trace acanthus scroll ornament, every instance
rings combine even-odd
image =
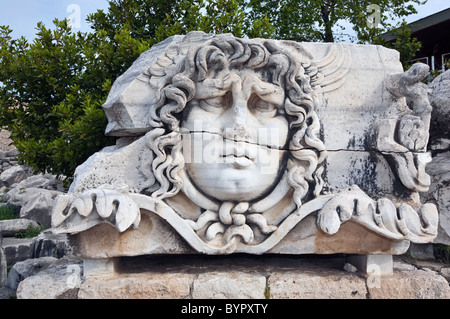
[[[426,243],[437,235],[438,213],[436,207],[431,204],[423,204],[417,212],[410,206],[404,203],[397,207],[389,200],[385,198],[374,201],[355,186],[334,195],[322,195],[299,208],[285,219],[278,227],[268,226],[262,215],[248,215],[248,222],[256,224],[269,235],[261,242],[255,242],[252,229],[242,221],[231,221],[241,214],[248,205],[244,204],[239,207],[227,203],[221,212],[205,211],[196,221],[182,218],[169,206],[163,201],[139,194],[127,193],[125,187],[114,188],[105,186],[100,190],[87,192],[77,197],[63,195],[58,198],[54,213],[53,224],[55,232],[68,233],[78,233],[94,227],[102,223],[108,223],[114,226],[119,232],[138,227],[143,212],[157,215],[166,221],[195,249],[199,252],[210,254],[242,252],[261,254],[267,252],[282,240],[285,235],[310,214],[317,214],[316,220],[319,228],[326,233],[332,235],[338,232],[341,224],[351,220],[381,235],[394,240],[410,240],[417,243]],[[208,241],[203,240],[197,231],[203,228],[206,230]],[[212,241],[219,232],[224,234],[222,242]],[[221,213],[225,215],[225,223],[219,223]],[[122,214],[126,208],[127,218]],[[234,223],[224,228],[228,222]],[[232,213],[233,208],[236,213]]]

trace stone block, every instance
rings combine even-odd
[[[33,175],[24,180],[17,184],[16,188],[21,189],[34,188],[38,188],[52,190],[56,190],[60,191],[63,190],[63,182],[57,179],[56,176],[49,174],[40,174],[36,175]]]
[[[366,284],[364,279],[356,275],[347,273],[340,271],[324,271],[316,272],[312,271],[302,272],[289,271],[285,272],[276,272],[269,275],[268,284],[270,288],[270,298],[273,299],[365,299],[367,292]]]
[[[78,295],[78,299],[183,299],[189,296],[191,287],[195,276],[191,274],[175,273],[169,273],[165,274],[157,273],[142,273],[140,274],[130,274],[119,276],[89,276],[81,286]]]
[[[14,159],[19,153],[18,149],[14,147],[14,148],[11,149],[5,152],[6,156]]]
[[[3,246],[3,238],[0,232],[0,288],[3,287],[6,282],[7,278],[7,263],[5,253]]]
[[[0,300],[9,299],[11,299],[15,297],[15,291],[14,291],[10,289],[5,286],[1,287],[0,288]]]
[[[23,166],[13,166],[2,172],[1,176],[0,174],[0,179],[6,187],[11,187],[11,186],[24,180],[29,177],[27,169]]]
[[[18,210],[20,210],[20,217],[34,220],[45,229],[51,228],[51,218],[53,203],[56,197],[63,194],[62,192],[38,188],[31,188],[21,189],[15,188],[7,194],[8,198],[8,205],[14,207]]]
[[[14,238],[4,238],[3,245],[8,266],[20,261],[22,261],[31,258],[33,249],[32,249],[34,242],[34,238],[26,238],[22,239]]]
[[[446,245],[450,245],[450,173],[448,168],[450,167],[450,151],[448,151],[437,154],[427,166],[427,171],[431,177],[431,185],[429,191],[421,196],[426,200],[436,201],[439,212],[439,224],[437,237],[434,242],[437,243],[441,243]]]
[[[9,237],[3,239],[3,245],[8,266],[20,261],[23,261],[30,258],[51,257],[60,258],[70,253],[71,247],[67,244],[67,240],[66,236],[56,235],[45,233],[41,233],[37,237],[31,238],[19,238]]]
[[[58,260],[53,257],[44,257],[42,258],[32,259],[28,259],[24,261],[18,262],[14,264],[9,272],[6,285],[13,290],[17,290],[19,283],[25,279],[29,277],[33,276],[42,271],[48,269],[51,264]]]
[[[417,268],[413,265],[404,261],[400,260],[394,260],[393,265],[393,270],[396,271],[407,271],[416,270]]]
[[[5,237],[13,237],[18,233],[22,233],[26,231],[30,224],[34,227],[39,227],[39,225],[34,221],[29,219],[23,218],[19,218],[21,219],[6,220],[0,221],[0,233]]]
[[[228,272],[210,272],[205,274],[201,274],[194,280],[192,292],[192,298],[195,299],[265,299],[264,293],[266,288],[266,277],[257,273],[249,273],[234,271],[230,271]]]
[[[422,260],[432,260],[435,258],[433,250],[433,244],[411,244],[409,249],[408,252],[411,257],[415,259]]]
[[[34,238],[32,248],[32,258],[49,257],[61,258],[67,255],[70,255],[72,251],[72,247],[70,247],[66,234],[54,234],[49,231],[45,231],[40,234]]]
[[[444,267],[440,269],[440,273],[446,280],[450,282],[450,267]]]
[[[17,289],[17,299],[77,299],[78,293],[81,283],[82,273],[83,275],[81,260],[67,258],[63,258],[53,263],[45,270],[40,271],[35,275],[27,278],[21,281]]]
[[[381,276],[370,285],[368,287],[369,298],[374,299],[450,299],[450,289],[449,284],[445,278],[437,274],[433,271],[415,270],[411,271],[396,271],[390,275]]]
[[[357,272],[344,271],[345,257],[341,256],[304,257],[254,256],[209,256],[188,256],[149,256],[118,259],[113,271],[86,274],[80,260],[66,257],[50,265],[47,269],[27,278],[20,283],[18,297],[35,299],[40,298],[107,299],[194,299],[198,298],[233,299],[348,299],[383,298],[392,299],[396,298],[417,299],[426,298],[449,299],[449,286],[444,277],[431,270],[419,270],[409,263],[396,261],[395,272],[390,275],[371,274],[367,276]],[[440,267],[441,272],[446,267]]]
[[[450,116],[450,73],[447,69],[447,71],[441,74],[432,81],[429,85],[430,90],[429,95],[430,104],[431,104],[433,108],[432,116],[431,139],[433,143],[435,138],[444,137],[448,137],[450,133],[450,129],[447,120]]]

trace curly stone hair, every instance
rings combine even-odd
[[[155,104],[151,107],[149,116],[153,125],[152,142],[148,144],[156,156],[151,166],[155,177],[159,184],[159,188],[152,192],[152,196],[161,199],[176,195],[182,187],[182,181],[179,173],[184,167],[185,162],[181,150],[181,140],[180,125],[182,112],[195,95],[195,82],[205,81],[207,74],[224,68],[235,69],[251,68],[260,73],[272,83],[284,88],[286,93],[284,108],[290,127],[289,157],[287,165],[289,185],[294,188],[294,200],[299,208],[303,199],[309,193],[317,197],[320,193],[323,185],[322,175],[326,149],[319,137],[320,131],[320,122],[315,110],[317,103],[313,83],[318,70],[311,62],[311,56],[298,45],[291,42],[283,42],[283,46],[272,40],[249,40],[236,38],[230,34],[216,35],[204,43],[189,50],[185,59],[173,67],[163,82],[159,82],[159,95]],[[213,77],[212,81],[222,81]]]

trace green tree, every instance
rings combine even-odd
[[[104,30],[108,38],[114,38],[116,31],[126,27],[129,29],[131,38],[142,39],[150,42],[154,40],[156,35],[156,31],[158,27],[164,20],[166,15],[173,16],[178,14],[181,10],[190,8],[189,6],[195,7],[195,0],[184,0],[180,1],[172,0],[110,0],[107,12],[100,10],[88,16],[87,21],[91,23],[91,28],[96,31]]]
[[[344,21],[351,24],[360,42],[371,42],[374,37],[393,27],[388,20],[394,20],[417,12],[413,4],[423,5],[427,0],[361,0],[357,1],[341,0],[246,0],[245,4],[249,13],[247,19],[251,21],[267,17],[275,29],[274,37],[278,39],[288,39],[298,41],[334,42],[341,39],[339,29]],[[374,18],[379,22],[378,26],[371,23],[370,18]]]
[[[231,33],[239,37],[260,37],[271,38],[274,31],[265,15],[260,18],[255,18],[251,20],[246,19],[246,4],[241,0],[132,0],[111,0],[108,12],[100,10],[88,17],[88,21],[92,23],[92,27],[95,31],[106,30],[109,34],[126,26],[130,29],[132,38],[147,40],[151,45],[159,42],[170,36],[177,34],[185,34],[191,31],[203,31],[207,33]]]

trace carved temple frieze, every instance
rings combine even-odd
[[[261,39],[239,39],[230,34],[216,35],[193,32],[185,36],[174,36],[154,46],[139,57],[129,70],[116,80],[103,107],[108,119],[106,134],[118,137],[117,144],[95,154],[78,168],[68,194],[58,197],[55,202],[52,221],[54,232],[71,234],[79,254],[87,258],[99,258],[153,254],[203,253],[212,255],[237,253],[320,254],[344,253],[367,254],[400,254],[406,252],[410,243],[431,243],[437,234],[438,213],[434,203],[420,203],[418,193],[426,191],[431,183],[425,169],[430,157],[426,150],[431,110],[422,80],[429,71],[420,63],[404,73],[396,51],[377,46],[319,43],[302,43]]]

